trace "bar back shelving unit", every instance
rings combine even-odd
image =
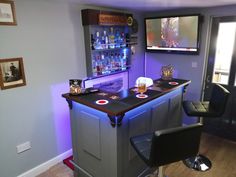
[[[87,76],[92,78],[97,77],[104,76],[129,70],[130,65],[131,51],[131,41],[130,43],[131,35],[131,26],[133,21],[132,14],[116,12],[103,11],[91,9],[82,9],[82,23],[84,27],[84,36],[85,42],[86,58]]]

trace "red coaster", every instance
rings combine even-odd
[[[149,96],[145,94],[142,94],[144,95],[138,94],[135,96],[138,98],[142,98],[140,99],[145,98],[147,98]]]
[[[109,103],[109,101],[107,100],[101,99],[103,100],[97,100],[95,103],[99,105],[104,105]]]
[[[180,83],[176,82],[169,82],[170,85],[178,85]]]

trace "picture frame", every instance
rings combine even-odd
[[[25,76],[23,63],[23,59],[22,57],[20,58],[14,58],[4,59],[0,59],[0,86],[2,90],[17,87],[24,86],[26,85],[26,81]]]
[[[0,0],[0,25],[17,25],[16,18],[15,8],[14,1],[6,0]]]

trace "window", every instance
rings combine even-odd
[[[212,82],[214,83],[218,83],[228,85],[230,73],[230,70],[232,61],[232,57],[234,48],[235,36],[236,26],[236,22],[226,22],[224,23],[220,23],[219,28],[219,30],[217,40],[215,57],[215,61],[213,73],[213,78]],[[236,85],[236,80],[235,83]]]

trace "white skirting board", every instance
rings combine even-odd
[[[71,149],[67,151],[47,161],[29,170],[18,176],[16,177],[34,177],[46,171],[51,167],[55,165],[60,162],[61,162],[68,157],[72,155],[72,149]]]

